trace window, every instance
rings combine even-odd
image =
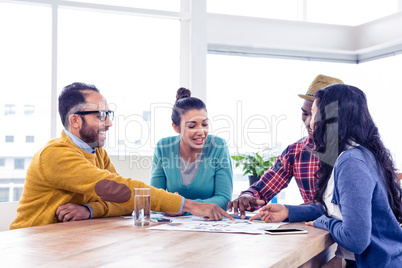
[[[21,184],[17,185],[13,183],[8,183],[4,184],[0,184],[0,202],[4,202],[17,201],[21,199],[23,188]]]
[[[71,1],[81,2],[88,3],[93,3],[98,4],[113,5],[125,7],[141,8],[150,9],[170,11],[174,11],[179,12],[180,10],[180,0],[68,0]]]
[[[16,113],[16,105],[14,104],[5,104],[4,107],[4,115],[12,115]]]
[[[0,167],[4,167],[5,165],[5,158],[0,158]]]
[[[35,105],[24,105],[24,115],[32,115],[34,113],[35,109]]]
[[[207,107],[212,127],[212,132],[222,136],[226,139],[232,152],[241,151],[253,151],[265,146],[273,148],[280,152],[288,145],[306,135],[301,119],[300,108],[303,102],[296,94],[304,93],[316,75],[321,73],[342,79],[345,83],[357,86],[366,93],[370,111],[379,129],[382,138],[394,156],[402,155],[399,143],[398,133],[402,132],[402,126],[388,123],[381,118],[388,118],[390,114],[400,114],[398,100],[402,99],[402,92],[393,89],[402,87],[402,79],[394,71],[402,68],[402,55],[390,57],[357,65],[355,64],[307,61],[218,55],[208,55]],[[398,168],[402,168],[402,159],[395,157]],[[385,96],[378,88],[390,88]],[[377,103],[386,103],[386,109]]]
[[[121,139],[118,140],[118,145],[125,145],[125,140]]]
[[[14,187],[13,190],[13,201],[19,201],[22,195],[23,187]]]
[[[160,130],[164,128],[171,131],[171,121],[166,112],[162,113],[152,114],[152,109],[156,109],[174,104],[176,92],[180,84],[180,20],[140,17],[94,11],[60,8],[59,13],[59,56],[58,60],[60,67],[63,71],[58,75],[60,88],[76,81],[95,84],[108,102],[110,109],[115,111],[115,118],[112,126],[109,130],[105,147],[109,154],[121,153],[120,139],[125,141],[125,151],[144,150],[151,154],[158,139],[166,135],[166,131]],[[154,120],[163,121],[162,125],[156,124]],[[76,59],[86,63],[77,65]],[[142,111],[149,111],[152,118]],[[84,42],[77,42],[77,40],[87,40]],[[145,121],[148,117],[152,121]],[[157,125],[159,130],[154,130]],[[91,32],[91,38],[87,37]]]
[[[3,183],[4,179],[22,179],[30,160],[25,161],[27,156],[32,156],[39,147],[24,146],[24,137],[31,136],[36,138],[35,142],[43,146],[50,138],[51,82],[52,31],[51,18],[52,10],[50,6],[45,4],[32,4],[27,1],[23,4],[19,1],[0,1],[0,34],[1,38],[0,47],[0,67],[2,90],[7,92],[0,100],[1,115],[0,124],[12,130],[7,135],[0,143],[5,141],[6,145],[2,144],[0,164],[4,164],[0,173],[0,183]],[[19,200],[20,193],[13,192],[8,185],[5,189],[0,187],[0,201]],[[6,155],[13,155],[13,157],[3,157]],[[28,143],[31,138],[26,139]]]
[[[149,111],[143,111],[143,120],[149,122],[151,119],[151,112]]]
[[[400,134],[402,130],[402,124],[389,124],[389,120],[382,120],[392,115],[400,114],[399,102],[402,98],[402,91],[396,89],[402,88],[402,79],[395,70],[402,70],[402,55],[395,56],[360,64],[351,64],[280,59],[218,55],[209,54],[207,60],[208,64],[207,103],[208,114],[211,124],[210,133],[220,136],[227,141],[231,153],[258,151],[265,147],[269,147],[279,154],[290,144],[305,136],[306,132],[304,125],[301,120],[301,106],[303,101],[296,94],[304,94],[312,81],[319,73],[340,78],[346,83],[356,86],[365,92],[371,114],[378,127],[382,139],[394,158],[397,170],[402,168],[402,149],[400,145]],[[234,192],[238,193],[248,187],[240,170],[234,170]],[[286,197],[299,196],[297,187],[294,187],[294,196],[287,191]],[[387,95],[379,89],[387,89]]]
[[[306,132],[301,116],[302,99],[297,94],[304,94],[314,78],[321,73],[340,78],[344,81],[353,82],[356,64],[314,62],[283,59],[217,55],[209,54],[208,58],[207,75],[208,79],[207,90],[207,103],[208,115],[211,121],[211,134],[215,134],[225,138],[232,152],[253,152],[268,147],[279,153],[290,144],[305,136]]]
[[[8,202],[9,200],[9,188],[7,187],[0,187],[0,202]]]
[[[2,36],[2,41],[0,44],[0,68],[2,88],[7,89],[7,96],[0,100],[0,104],[4,109],[5,115],[16,115],[0,117],[0,124],[11,126],[15,133],[21,133],[22,137],[29,133],[39,137],[41,145],[50,139],[50,117],[51,93],[50,89],[51,81],[51,47],[52,43],[51,34],[51,7],[44,5],[38,5],[26,3],[10,2],[5,2],[0,1],[0,25],[5,26],[0,28],[0,36]],[[25,148],[17,151],[22,155],[26,156]],[[37,122],[44,122],[39,127]]]
[[[14,160],[14,169],[16,170],[25,169],[25,159],[21,158],[17,158],[15,159]]]
[[[166,113],[143,114],[143,111],[151,111],[152,107],[161,107],[170,99],[170,107],[174,102],[176,90],[180,85],[180,0],[85,0],[56,2],[48,1],[41,3],[34,1],[0,1],[0,26],[0,35],[3,39],[0,43],[0,68],[2,87],[7,89],[7,95],[0,100],[1,113],[6,116],[0,116],[0,124],[14,127],[12,131],[6,139],[12,146],[15,138],[11,134],[18,133],[34,146],[42,145],[49,141],[51,133],[58,136],[63,128],[57,112],[51,113],[53,90],[61,91],[63,87],[76,81],[95,84],[108,101],[111,109],[115,110],[116,114],[106,145],[109,154],[115,154],[125,150],[138,150],[153,151],[151,140],[156,143],[159,137],[151,139],[152,132],[164,136],[165,132],[151,126],[156,120],[165,122],[167,127],[171,128],[169,116],[165,121]],[[33,154],[31,146],[22,146],[17,150],[9,146],[1,152],[5,154],[15,153],[17,158],[10,158],[14,163],[8,172],[14,176],[20,176],[21,172],[12,172],[15,170],[24,170],[29,164],[27,157]],[[57,9],[57,34],[53,36],[52,26],[52,8]],[[57,55],[52,54],[52,44],[57,45]],[[104,12],[109,6],[120,6],[119,11],[112,7],[109,12]],[[51,122],[56,118],[57,125],[51,129]],[[57,58],[57,65],[52,65],[52,60]],[[85,8],[70,8],[84,6],[80,3],[85,3]],[[150,16],[136,16],[142,13]],[[77,65],[77,61],[87,63]],[[57,74],[52,81],[52,74]],[[137,12],[136,8],[145,10]]]

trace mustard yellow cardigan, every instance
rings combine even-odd
[[[66,203],[83,204],[89,205],[93,211],[93,217],[106,217],[130,214],[133,209],[132,188],[151,188],[151,210],[156,211],[179,213],[182,197],[147,185],[141,181],[122,177],[116,171],[105,150],[97,147],[95,154],[86,153],[76,145],[72,141],[63,131],[61,137],[49,141],[46,146],[35,154],[27,171],[23,192],[17,211],[17,216],[9,229],[14,229],[54,223],[58,222],[55,212],[58,207]],[[120,202],[114,203],[109,201]]]

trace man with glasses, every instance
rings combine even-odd
[[[107,102],[95,86],[81,83],[74,83],[65,87],[59,97],[59,111],[64,128],[60,138],[53,139],[43,148],[35,154],[28,169],[23,192],[17,211],[17,217],[11,225],[11,229],[42,225],[64,221],[71,221],[130,214],[133,209],[133,199],[132,192],[133,188],[151,188],[151,210],[174,213],[189,212],[197,216],[201,216],[211,220],[218,220],[225,216],[234,219],[215,204],[205,203],[199,203],[165,191],[151,187],[140,181],[122,177],[117,173],[106,152],[103,148],[106,138],[106,133],[111,126],[114,114],[108,107]]]

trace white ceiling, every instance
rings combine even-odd
[[[339,61],[344,62],[358,63],[402,52],[402,11],[358,26],[346,26],[315,23],[256,18],[229,15],[213,14],[208,14],[207,26],[208,32],[207,36],[208,50],[211,53],[238,54],[247,54],[251,56],[271,56],[307,58],[311,60]]]

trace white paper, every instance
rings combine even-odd
[[[259,220],[250,221],[245,219],[235,219],[235,221],[225,218],[219,221],[208,221],[201,217],[190,216],[168,217],[159,214],[152,214],[151,217],[153,219],[160,217],[172,220],[171,222],[147,228],[154,230],[163,230],[186,231],[218,232],[231,233],[265,234],[265,229],[276,229],[283,224],[285,224],[284,222],[276,223],[267,223],[263,221]]]

